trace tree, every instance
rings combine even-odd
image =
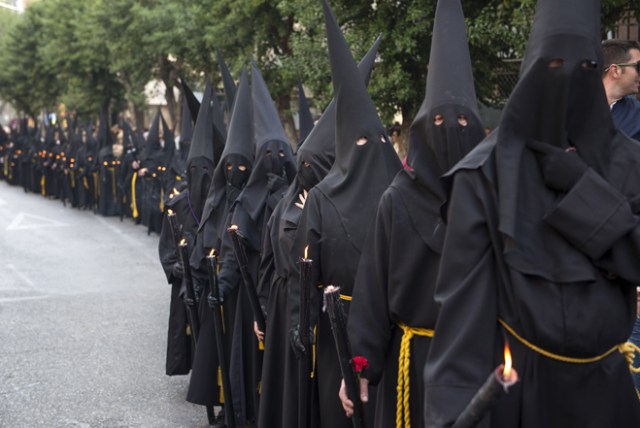
[[[12,25],[2,43],[0,62],[0,95],[11,102],[16,109],[34,117],[42,110],[54,108],[61,89],[55,72],[47,67],[43,59],[43,49],[41,36],[44,30],[44,16],[46,12],[45,2],[33,4],[29,11]]]

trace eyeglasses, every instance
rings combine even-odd
[[[612,64],[603,71],[607,72],[612,66],[623,67],[634,67],[639,74],[640,72],[640,61],[636,61],[636,62],[614,64]]]

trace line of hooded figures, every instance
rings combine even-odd
[[[186,400],[205,407],[212,426],[305,427],[640,427],[640,401],[631,374],[640,371],[633,358],[640,350],[629,341],[636,317],[636,285],[640,284],[640,145],[615,127],[603,89],[599,0],[539,0],[518,83],[505,106],[499,127],[486,137],[478,113],[463,11],[459,0],[440,0],[437,5],[424,100],[410,129],[408,159],[403,167],[378,117],[367,90],[380,37],[357,65],[329,6],[323,1],[334,98],[293,154],[264,80],[254,62],[242,70],[237,86],[220,60],[228,117],[208,81],[200,104],[186,86],[180,148],[176,151],[171,131],[157,115],[146,139],[124,124],[119,134],[125,149],[119,154],[102,119],[96,137],[88,127],[48,128],[5,136],[3,177],[29,191],[69,200],[73,206],[135,218],[160,235],[159,256],[171,289],[166,374],[191,375]]]

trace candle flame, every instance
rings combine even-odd
[[[307,245],[304,250],[304,259],[308,259],[308,253],[309,245]]]
[[[186,238],[182,238],[179,244],[181,246],[185,246],[187,243]]]
[[[512,358],[509,346],[507,342],[505,342],[504,353],[504,358],[505,360],[503,372],[503,378],[505,381],[509,381],[511,377],[512,367]]]
[[[228,228],[231,230],[237,231],[238,230],[238,226],[237,225],[233,225],[233,224]]]
[[[167,213],[169,216],[174,215],[174,211],[173,213],[172,209],[168,209],[167,212]]]
[[[214,250],[213,247],[209,253],[208,257],[213,257],[215,254],[215,249]]]

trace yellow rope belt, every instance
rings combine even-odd
[[[132,215],[133,219],[137,219],[138,217],[138,213],[136,201],[136,190],[135,192],[136,184],[136,180],[138,175],[137,172],[134,172],[131,183],[131,203]]]
[[[164,212],[164,188],[161,188],[160,197],[160,202],[159,206],[160,212]]]
[[[411,341],[415,335],[432,338],[434,335],[434,330],[430,329],[411,327],[401,323],[396,324],[403,330],[403,335],[401,341],[398,365],[397,396],[396,417],[396,428],[406,427],[410,427],[411,422],[410,417],[410,408],[409,404],[410,394],[410,355],[411,349],[410,347]]]
[[[41,178],[41,184],[40,182],[41,188],[41,194],[42,196],[46,196],[46,181],[44,171],[43,174]]]
[[[75,189],[75,184],[76,186],[75,179],[75,174],[73,170],[70,170],[70,176],[71,188],[74,189]]]
[[[100,191],[99,176],[97,171],[92,173],[94,186],[94,198],[97,203],[98,198],[100,194]]]
[[[114,205],[117,205],[117,196],[116,185],[115,168],[110,166],[109,170],[111,174],[112,193],[113,197]]]
[[[616,345],[602,354],[593,357],[585,358],[568,357],[552,353],[537,346],[528,341],[516,333],[514,329],[509,326],[504,320],[498,319],[499,323],[514,337],[526,346],[536,352],[546,357],[556,360],[568,363],[591,363],[599,361],[616,351],[617,351],[623,354],[629,364],[630,370],[634,373],[640,373],[640,367],[637,368],[633,367],[633,361],[636,353],[640,354],[640,348],[631,342],[627,342]]]
[[[222,370],[220,365],[218,366],[217,375],[217,382],[219,389],[219,400],[220,404],[224,404],[225,400],[223,384],[222,375]]]

